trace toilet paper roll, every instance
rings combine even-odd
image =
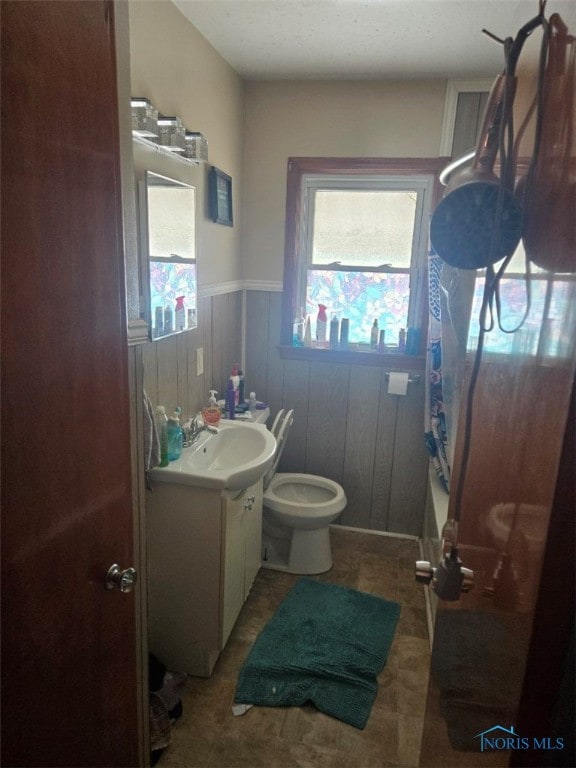
[[[390,372],[388,375],[388,393],[391,394],[405,396],[407,392],[409,374],[406,372]]]

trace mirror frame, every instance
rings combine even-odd
[[[157,341],[192,330],[196,329],[198,325],[197,252],[197,204],[196,187],[180,180],[149,170],[145,170],[143,179],[139,181],[138,188],[140,228],[141,274],[141,313],[148,326],[148,337],[150,341]],[[177,257],[166,259],[166,263],[185,264],[194,265],[196,270],[196,293],[194,298],[195,324],[180,330],[174,330],[167,334],[154,335],[154,320],[152,303],[151,274],[150,265],[151,261],[149,219],[149,181],[150,177],[160,178],[168,182],[167,186],[171,186],[188,189],[194,191],[194,200],[192,214],[194,218],[194,257],[190,259]]]

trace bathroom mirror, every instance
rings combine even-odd
[[[144,281],[144,301],[149,313],[148,322],[153,340],[192,329],[197,327],[196,229],[195,222],[195,188],[176,180],[146,170],[144,180],[140,188],[141,240],[144,250],[146,267]]]

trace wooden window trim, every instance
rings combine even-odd
[[[360,175],[388,174],[411,176],[421,174],[434,175],[432,209],[438,204],[442,197],[444,189],[439,180],[440,171],[450,162],[450,158],[335,158],[313,157],[289,157],[287,165],[287,181],[283,291],[281,322],[281,337],[280,342],[285,354],[289,355],[286,349],[292,346],[293,319],[298,309],[297,284],[296,278],[300,240],[300,227],[302,211],[302,179],[305,174]],[[427,291],[424,290],[421,309],[421,342],[420,355],[424,354],[428,324]],[[370,357],[382,364],[389,364],[394,360],[398,360],[399,355],[384,353]],[[306,349],[306,358],[322,355],[326,350]],[[352,358],[370,353],[361,352],[343,353]],[[416,360],[414,356],[408,360]]]

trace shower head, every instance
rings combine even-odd
[[[464,269],[477,269],[493,264],[514,251],[521,237],[522,221],[522,209],[508,181],[506,172],[501,180],[494,173],[494,166],[499,145],[499,137],[505,109],[509,109],[514,95],[516,80],[512,75],[500,75],[493,85],[485,112],[480,137],[471,166],[455,174],[447,186],[447,194],[434,211],[430,226],[430,237],[432,245],[439,257],[452,266]],[[469,154],[443,171],[443,177],[469,159]]]

